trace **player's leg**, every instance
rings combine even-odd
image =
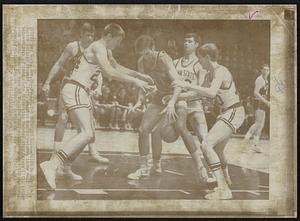
[[[203,164],[201,158],[201,152],[200,147],[197,147],[194,141],[193,137],[189,131],[186,126],[187,116],[187,107],[183,102],[179,102],[176,108],[176,112],[178,116],[177,120],[174,125],[179,134],[182,138],[185,145],[187,149],[191,155],[194,162],[201,182],[207,182],[208,176],[206,169]]]
[[[193,111],[195,112],[190,113],[188,117],[189,122],[194,132],[198,138],[200,143],[200,147],[202,162],[208,172],[210,176],[208,179],[208,182],[215,182],[215,179],[212,173],[209,169],[208,165],[205,159],[203,159],[203,157],[201,144],[203,140],[207,135],[208,133],[208,129],[206,120],[204,112],[197,111]]]
[[[253,146],[251,148],[253,151],[258,152],[262,152],[261,148],[260,148],[257,146],[261,135],[261,133],[265,123],[265,111],[260,109],[257,109],[256,112],[256,116],[255,114],[256,120],[256,129],[254,133]]]
[[[202,143],[202,149],[205,157],[208,163],[210,169],[213,173],[217,180],[218,189],[222,190],[221,191],[220,198],[224,198],[224,199],[233,197],[232,196],[232,195],[228,185],[221,166],[221,161],[217,153],[214,148],[217,144],[227,139],[231,136],[232,132],[232,130],[227,124],[220,120],[218,120],[211,129],[208,133],[208,134]],[[208,195],[207,199],[210,199],[210,195]]]
[[[162,173],[161,161],[162,145],[162,140],[160,132],[160,125],[158,125],[158,126],[151,134],[151,141],[152,151],[153,167],[152,167],[150,172],[153,173]]]
[[[94,137],[94,139],[88,144],[89,152],[90,157],[94,160],[100,163],[108,163],[109,161],[108,159],[101,156],[100,155],[96,148],[95,141],[96,137]],[[89,111],[91,112],[92,120],[92,124],[91,126],[95,134],[96,120],[94,114],[94,110],[92,109]]]
[[[54,138],[54,149],[55,151],[59,150],[62,146],[62,142],[64,135],[65,130],[68,120],[68,115],[65,109],[62,98],[62,96],[60,93],[58,100],[58,111],[59,113],[58,118],[55,129]]]
[[[147,109],[144,114],[139,128],[138,133],[139,137],[138,140],[140,159],[140,169],[139,169],[134,173],[128,175],[129,180],[130,179],[140,179],[140,178],[149,176],[149,167],[148,163],[149,147],[149,141],[150,143],[149,137],[153,129],[159,122],[161,118],[161,114],[160,113],[163,109],[163,105],[151,104]]]
[[[80,132],[69,140],[64,146],[63,148],[52,155],[51,159],[40,164],[42,170],[45,176],[47,181],[52,188],[56,188],[55,177],[56,179],[56,171],[59,166],[65,165],[74,161],[79,152],[83,150],[86,145],[91,142],[94,138],[94,132],[92,126],[92,117],[89,109],[91,104],[89,98],[88,94],[81,88],[75,85],[70,84],[66,84],[62,90],[63,98],[65,104],[69,114],[72,120],[76,122],[75,124],[80,128]]]
[[[216,122],[207,135],[202,144],[203,150],[210,168],[213,172],[217,180],[217,187],[214,192],[210,193],[205,196],[206,199],[231,199],[232,195],[231,191],[227,182],[226,175],[228,171],[225,166],[227,163],[224,153],[224,149],[228,140],[235,131],[243,124],[245,117],[245,113],[244,108],[241,106],[236,108],[230,109],[223,113],[219,115]],[[224,164],[222,168],[222,164]]]

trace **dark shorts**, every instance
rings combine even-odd
[[[167,93],[165,93],[158,91],[153,95],[152,102],[152,104],[160,105],[161,106],[165,106],[165,104],[163,104],[162,99],[164,96],[171,95],[172,93],[173,92]]]

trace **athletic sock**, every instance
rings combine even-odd
[[[244,138],[246,140],[250,140],[250,139],[252,135],[250,132],[247,132]]]
[[[54,161],[53,162],[56,167],[64,165],[70,162],[71,162],[71,161],[68,155],[61,149],[62,150],[58,150],[55,154],[53,154],[50,160],[50,161]]]
[[[209,167],[214,174],[217,180],[218,186],[219,187],[222,189],[227,189],[229,188],[225,179],[225,177],[222,169],[221,164],[220,162],[216,162],[218,163],[209,164]]]
[[[259,136],[254,136],[254,142],[253,142],[255,146],[258,144],[259,140]]]
[[[146,173],[148,172],[148,168],[149,160],[148,161],[149,156],[147,155],[143,155],[145,156],[140,156],[140,162],[142,173]]]

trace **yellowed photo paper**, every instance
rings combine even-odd
[[[235,217],[295,217],[297,213],[296,197],[297,189],[296,128],[297,120],[296,93],[297,87],[296,38],[296,5],[81,5],[8,5],[3,5],[3,98],[4,102],[3,163],[3,208],[5,217]]]

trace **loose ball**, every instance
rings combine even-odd
[[[173,122],[168,122],[170,121],[166,118],[168,117],[164,117],[161,122],[160,129],[160,133],[162,140],[168,143],[172,143],[176,141],[177,140],[179,136],[175,129],[174,124]]]

